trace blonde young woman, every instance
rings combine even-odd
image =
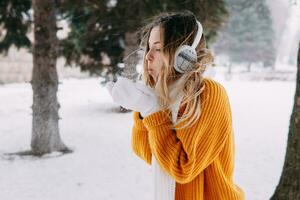
[[[147,163],[153,166],[155,175],[155,200],[244,200],[244,193],[233,181],[235,147],[230,104],[224,87],[216,81],[203,77],[205,66],[213,61],[213,57],[206,48],[202,25],[195,17],[193,13],[187,11],[178,13],[164,13],[154,18],[152,22],[145,27],[142,40],[145,47],[143,82],[134,82],[125,78],[119,78],[116,83],[109,83],[107,87],[114,101],[124,107],[133,110],[132,146],[135,153]]]

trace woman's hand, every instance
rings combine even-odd
[[[115,83],[113,82],[109,82],[105,85],[111,95],[114,102],[125,108],[140,112],[143,118],[157,111],[159,111],[159,108],[156,95],[155,94],[153,89],[147,86],[140,82],[134,82],[126,78],[120,77]]]

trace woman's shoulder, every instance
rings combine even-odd
[[[203,91],[200,94],[200,101],[202,105],[202,108],[206,110],[208,109],[208,113],[210,109],[216,109],[217,107],[229,105],[229,102],[226,90],[225,89],[222,84],[215,80],[208,78],[204,78],[202,83],[202,87]],[[184,112],[186,103],[180,110],[180,114]]]
[[[204,89],[203,87],[203,92],[201,93],[201,97],[200,97],[204,107],[209,107],[213,108],[220,107],[226,106],[225,107],[229,106],[230,108],[230,101],[225,88],[222,84],[215,80],[208,78],[204,78],[203,83]]]
[[[203,84],[204,88],[203,93],[207,93],[213,96],[223,96],[223,95],[227,96],[226,90],[224,86],[222,84],[215,80],[208,78],[204,78],[203,80]]]

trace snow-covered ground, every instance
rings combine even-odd
[[[55,153],[40,158],[7,156],[5,153],[15,152],[29,149],[31,133],[31,116],[32,92],[30,84],[10,84],[0,86],[0,200],[125,200],[153,200],[152,170],[151,166],[147,165],[133,153],[130,146],[132,119],[132,113],[120,114],[113,112],[118,107],[111,100],[106,89],[100,86],[100,79],[92,79],[74,79],[62,80],[59,90],[59,100],[61,104],[60,115],[62,119],[60,123],[60,131],[63,141],[75,151],[71,154],[62,155]],[[216,74],[215,79],[222,83],[226,88],[230,98],[233,114],[233,120],[235,133],[236,153],[235,182],[245,190],[247,200],[266,200],[271,196],[279,179],[284,159],[290,114],[292,109],[295,86],[295,81],[248,81],[233,77],[230,82],[226,80],[221,72]]]

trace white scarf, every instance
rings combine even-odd
[[[175,190],[176,184],[175,180],[160,167],[154,155],[152,157],[152,164],[154,171],[154,188],[155,200],[175,200]],[[173,103],[171,107],[172,115],[172,120],[173,124],[176,122],[179,109],[181,101],[183,97],[183,94],[181,93],[176,97],[176,92],[172,93],[171,94],[171,98],[176,98],[175,97],[177,98],[175,102]],[[177,83],[173,87],[177,88],[176,87]],[[170,90],[173,91],[175,90]]]

